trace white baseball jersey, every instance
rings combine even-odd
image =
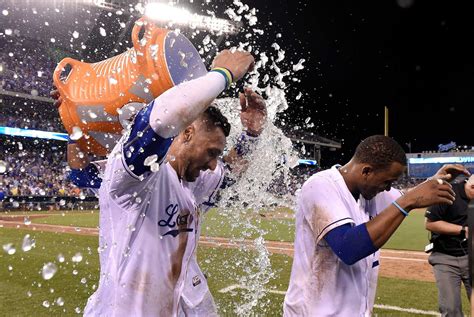
[[[349,223],[355,226],[367,222],[387,207],[390,203],[401,195],[399,191],[394,189],[380,193],[372,200],[365,200],[362,196],[356,201],[347,187],[343,178],[336,166],[328,170],[317,173],[308,179],[298,195],[297,201],[295,251],[289,286],[284,303],[284,316],[365,316],[370,315],[374,304],[379,264],[379,251],[351,265],[344,264],[337,256],[326,242],[324,238],[327,233],[338,226]]]
[[[222,181],[224,171],[223,164],[219,164],[215,170],[203,172],[195,182],[189,183],[179,180],[175,171],[168,162],[163,162],[156,173],[149,172],[138,178],[128,167],[122,153],[122,145],[120,141],[109,157],[100,190],[100,236],[99,243],[101,272],[98,290],[90,297],[85,310],[85,316],[174,316],[178,314],[180,300],[190,265],[196,275],[202,274],[197,266],[195,255],[200,229],[200,212],[198,207],[213,198]],[[206,280],[201,277],[201,286],[208,291]],[[199,303],[200,297],[196,296],[188,301]]]

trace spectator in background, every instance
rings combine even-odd
[[[469,273],[468,246],[467,212],[469,203],[474,197],[474,176],[471,175],[469,179],[459,183],[453,184],[453,190],[457,194],[453,205],[436,205],[429,207],[425,214],[426,218],[426,229],[432,232],[431,242],[433,243],[433,251],[429,258],[429,263],[432,265],[438,289],[438,294],[439,310],[443,316],[463,316],[461,296],[461,282],[463,283],[469,298],[471,297],[471,286]]]

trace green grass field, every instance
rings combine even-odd
[[[428,242],[428,233],[424,228],[424,211],[417,210],[412,212],[384,247],[392,249],[423,251],[425,246]],[[262,229],[267,232],[264,236],[265,240],[278,241],[293,241],[295,229],[294,219],[290,218],[286,219],[268,219],[259,213],[250,212],[244,217],[248,218],[250,224]],[[83,212],[51,213],[46,213],[44,218],[38,218],[32,219],[32,223],[41,223],[79,227],[98,227],[99,223],[99,215],[98,211],[81,211]],[[204,220],[202,230],[202,235],[233,238],[238,237],[242,231],[241,226],[232,226],[232,221],[227,215],[220,213],[215,208],[206,214]],[[256,238],[260,234],[254,230],[247,238]],[[28,213],[18,213],[24,215]]]
[[[0,255],[0,316],[27,316],[74,315],[83,309],[87,299],[98,284],[98,272],[97,237],[0,228],[0,244],[14,243],[17,253],[10,255],[3,251]],[[202,268],[208,277],[208,282],[222,316],[234,316],[236,308],[249,301],[248,297],[251,293],[244,289],[238,288],[224,294],[218,291],[235,284],[251,285],[260,278],[265,278],[255,260],[255,252],[232,249],[220,249],[200,247],[197,253]],[[413,281],[380,277],[379,282],[376,304],[412,308],[429,311],[437,311],[437,291],[434,283]],[[419,250],[423,248],[427,240],[422,210],[411,214],[388,243],[387,247],[412,250]],[[251,212],[244,215],[247,222],[266,231],[265,238],[269,240],[292,241],[294,234],[294,219],[271,219]],[[32,219],[36,223],[43,223],[67,225],[81,227],[96,227],[98,223],[98,212],[87,211],[61,214],[47,214],[47,217]],[[206,217],[203,224],[203,235],[230,237],[238,237],[240,228],[232,225],[230,218],[213,210]],[[275,254],[270,256],[272,271],[274,275],[266,285],[266,290],[283,291],[287,289],[292,260],[291,257]],[[267,292],[252,310],[257,316],[279,316],[281,312],[284,295]],[[44,280],[41,275],[43,265],[51,261],[57,265],[58,271],[51,280]],[[21,250],[21,243],[26,233],[36,240],[36,247],[26,253]],[[396,312],[389,310],[375,309],[376,313],[381,316],[413,316],[414,314]],[[78,252],[83,255],[83,260],[78,263],[71,262],[71,257]],[[60,253],[64,256],[65,260],[62,264],[56,259]],[[464,296],[464,311],[468,314],[468,303]],[[242,277],[253,273],[252,278],[243,282]],[[60,296],[64,301],[64,305],[59,307],[57,300]],[[250,231],[248,238],[254,237],[256,231]]]

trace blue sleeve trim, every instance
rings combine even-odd
[[[162,138],[152,129],[149,122],[152,109],[154,105],[154,101],[145,107],[136,115],[130,135],[123,147],[123,153],[127,166],[133,166],[133,173],[138,176],[150,171],[150,166],[145,166],[144,163],[147,157],[155,154],[158,156],[157,161],[159,164],[164,159],[173,140],[173,138]]]
[[[79,188],[93,188],[97,189],[100,188],[101,182],[102,180],[99,175],[99,171],[96,165],[90,163],[86,168],[82,169],[72,169],[69,175],[69,179]]]
[[[354,227],[349,224],[345,224],[335,228],[328,232],[325,237],[326,241],[337,256],[347,265],[351,265],[368,256],[374,253],[378,250],[373,244],[368,233],[365,223]]]

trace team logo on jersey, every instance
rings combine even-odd
[[[201,282],[201,280],[198,275],[194,276],[192,279],[192,283],[194,287],[200,284]]]
[[[180,213],[178,204],[171,204],[167,206],[165,211],[168,216],[164,219],[159,220],[158,225],[161,227],[167,227],[173,229],[163,234],[163,236],[170,235],[174,237],[178,236],[181,232],[193,232],[193,229],[186,227],[193,221],[193,217],[191,213],[186,210],[182,210]]]

